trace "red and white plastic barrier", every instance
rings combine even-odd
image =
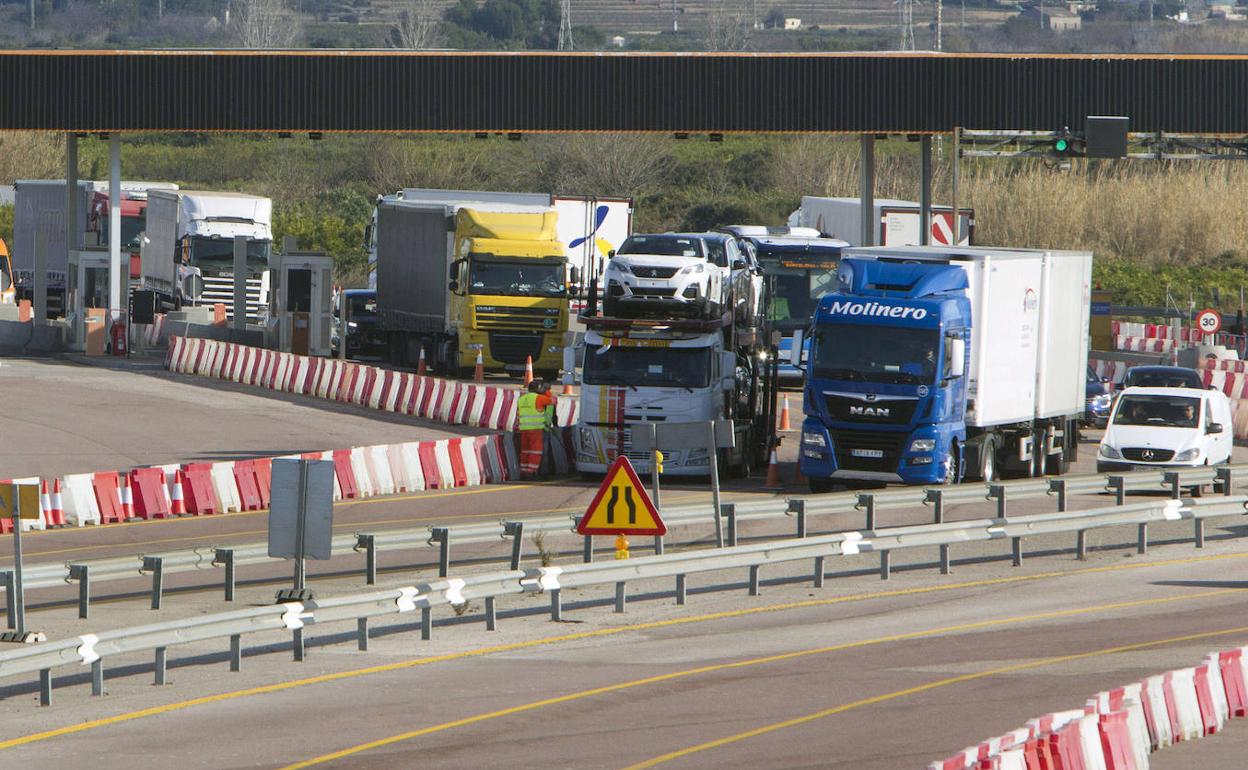
[[[1083,770],[1148,770],[1150,754],[1179,742],[1197,740],[1220,732],[1228,719],[1248,717],[1248,684],[1243,663],[1246,647],[1209,654],[1200,665],[1148,677],[1143,681],[1101,693],[1088,700],[1084,709],[1052,713],[1029,721],[1026,726],[928,765],[928,770],[1031,770],[1035,768],[1079,768]]]
[[[170,371],[218,378],[279,391],[322,398],[449,423],[499,430],[514,430],[518,421],[517,406],[521,391],[516,388],[448,380],[332,359],[312,358],[212,340],[170,336],[166,364]],[[559,399],[556,411],[557,424],[562,427],[573,426],[577,420],[579,404],[575,398]]]

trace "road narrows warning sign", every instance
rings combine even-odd
[[[577,532],[584,535],[666,535],[666,529],[657,510],[627,457],[621,455],[609,469],[600,488],[577,525]]]

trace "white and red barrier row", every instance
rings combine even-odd
[[[1248,716],[1248,686],[1243,663],[1246,647],[1209,654],[1200,665],[1168,672],[1091,697],[1083,709],[1053,713],[1029,721],[1026,726],[981,743],[944,760],[928,764],[929,770],[1148,770],[1150,754],[1179,742],[1195,740],[1221,731],[1228,719]]]
[[[301,356],[218,341],[171,336],[165,365],[170,371],[218,378],[283,392],[306,395],[444,422],[500,430],[514,430],[517,423],[517,403],[522,391],[515,388],[449,380],[332,359]],[[575,424],[579,405],[575,398],[558,399],[557,422],[564,428]]]
[[[1190,343],[1203,341],[1203,334],[1189,326],[1179,329],[1176,337],[1174,329],[1169,325],[1119,321],[1112,321],[1112,335],[1137,338],[1175,340]]]
[[[1132,352],[1168,353],[1175,351],[1178,347],[1175,340],[1163,338],[1149,338],[1137,336],[1114,335],[1114,349],[1119,351]]]
[[[141,335],[140,339],[144,347],[149,348],[157,347],[161,345],[163,336],[165,331],[166,314],[155,314],[153,324],[135,324],[136,332]]]
[[[272,459],[267,457],[247,460],[177,464],[73,475],[53,479],[25,478],[15,482],[41,484],[40,519],[22,519],[23,531],[50,527],[95,525],[187,515],[208,515],[269,508]],[[498,434],[355,448],[281,456],[285,458],[324,459],[335,465],[334,500],[355,499],[431,489],[446,489],[502,482],[519,477],[517,453],[510,434]],[[0,533],[11,530],[11,519],[0,519]]]

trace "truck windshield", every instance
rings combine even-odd
[[[145,216],[121,216],[121,249],[136,249],[140,247],[140,237],[145,228]],[[100,238],[103,244],[109,243],[109,220],[107,216],[100,217],[101,223],[100,228],[101,233]]]
[[[1200,411],[1200,399],[1188,397],[1175,397],[1155,395],[1124,395],[1120,400],[1113,419],[1113,424],[1118,425],[1189,428],[1197,427]]]
[[[769,268],[766,273],[772,277],[773,289],[769,317],[781,331],[787,333],[808,323],[821,297],[836,287],[836,270],[801,270],[782,268]]]
[[[623,347],[611,345],[587,345],[583,377],[586,384],[628,386],[659,386],[693,388],[706,388],[710,380],[710,348],[675,348]]]
[[[902,329],[891,327],[833,324],[818,327],[815,332],[813,375],[818,378],[889,383],[930,384],[935,380],[939,343],[938,331],[934,329]]]
[[[561,297],[566,293],[563,263],[507,262],[473,260],[471,268],[470,290],[473,295],[495,295]]]
[[[234,268],[233,239],[219,238],[193,237],[192,241],[191,260],[192,265],[198,267],[207,274],[232,273]],[[257,274],[267,270],[271,244],[267,241],[249,240],[247,244],[247,265],[250,273]]]

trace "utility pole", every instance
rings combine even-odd
[[[679,31],[678,22],[678,17],[677,0],[672,0],[672,20],[673,24],[672,28],[674,33],[677,33]]]
[[[572,34],[572,28],[570,18],[570,0],[561,0],[560,25],[558,39],[558,51],[570,51],[574,50],[574,44]]]
[[[935,49],[939,51],[943,50],[942,47],[943,8],[943,0],[936,0],[936,28]]]

